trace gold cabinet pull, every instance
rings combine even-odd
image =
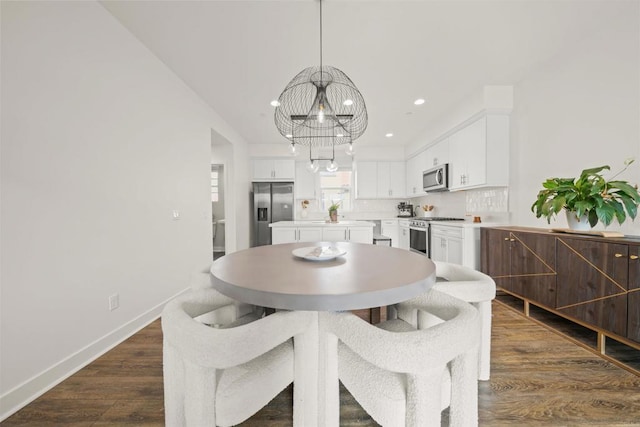
[[[639,256],[637,255],[630,255],[630,259],[635,260],[639,258]]]
[[[508,239],[511,241],[509,242],[513,242],[516,240],[512,238],[513,239]]]
[[[505,237],[504,240],[507,241],[510,239],[507,237]]]
[[[617,253],[613,255],[617,258],[620,258],[624,256],[623,254]]]

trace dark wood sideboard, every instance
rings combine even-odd
[[[593,351],[609,359],[606,350],[606,337],[611,338],[633,349],[640,350],[640,237],[608,238],[586,235],[557,233],[544,229],[520,227],[496,227],[481,229],[481,270],[492,277],[498,287],[506,293],[523,301],[524,314],[529,316],[531,304],[576,323],[595,332],[597,343]],[[640,373],[637,366],[630,370]],[[614,358],[612,362],[620,362]]]

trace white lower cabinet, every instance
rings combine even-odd
[[[323,229],[319,227],[302,227],[298,228],[272,228],[272,244],[303,242],[314,242],[323,240]]]
[[[322,240],[325,241],[337,242],[338,241],[347,241],[347,227],[327,227],[322,230]]]
[[[381,234],[387,237],[391,238],[391,247],[399,247],[399,227],[398,220],[382,220],[381,225]]]
[[[348,241],[353,242],[360,243],[364,243],[373,244],[373,227],[349,227],[347,231],[348,235]]]
[[[410,250],[410,240],[409,221],[404,220],[400,220],[399,223],[398,247],[406,250]]]
[[[480,228],[468,227],[460,227],[435,224],[430,224],[430,258],[435,261],[440,261],[463,265],[478,270],[480,267],[479,259],[480,251]]]
[[[347,242],[366,243],[371,244],[373,241],[373,231],[372,227],[325,227],[322,231],[322,241],[339,242]]]

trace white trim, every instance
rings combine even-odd
[[[160,317],[163,308],[168,302],[190,290],[190,288],[186,288],[173,296],[113,331],[100,338],[54,365],[20,384],[0,397],[0,422],[4,420],[40,396],[121,343]]]

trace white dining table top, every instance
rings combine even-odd
[[[404,301],[429,290],[435,282],[435,265],[428,257],[401,249],[378,245],[342,242],[304,242],[262,246],[231,253],[220,258],[212,264],[213,286],[222,293],[237,300],[256,305],[281,309],[324,311],[339,311],[379,307]],[[311,261],[294,256],[291,252],[299,247],[332,246],[347,251],[344,255],[328,261]]]

